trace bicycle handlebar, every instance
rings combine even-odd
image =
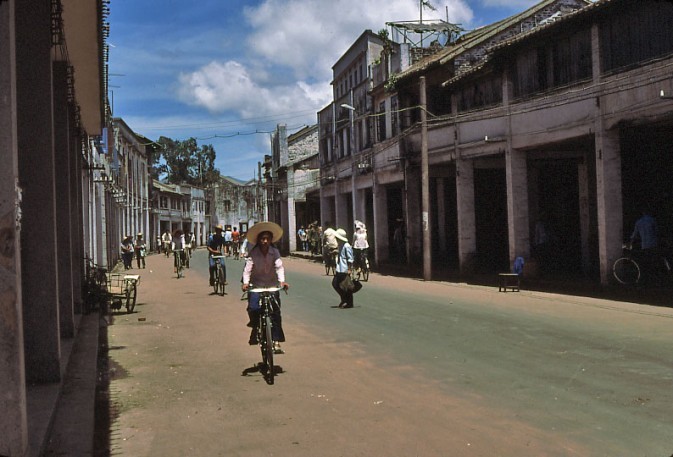
[[[252,288],[248,289],[249,292],[258,293],[262,293],[267,292],[272,293],[277,292],[281,290],[284,290],[287,295],[287,288],[283,287],[267,287],[265,288]]]

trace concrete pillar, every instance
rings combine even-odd
[[[26,377],[29,383],[55,382],[61,379],[60,354],[60,342],[56,250],[56,213],[54,141],[54,125],[52,101],[51,28],[51,3],[38,0],[26,0],[16,10],[16,69],[17,131],[20,185],[22,189],[22,228],[21,239],[23,306]]]
[[[354,180],[353,193],[354,196],[353,201],[353,221],[359,220],[366,224],[367,219],[366,208],[366,201],[365,196],[366,194],[365,189],[360,189],[358,186],[358,180]],[[353,231],[355,227],[350,227],[348,231]]]
[[[406,232],[407,236],[406,241],[408,263],[423,264],[422,251],[423,234],[422,227],[421,184],[421,169],[413,169],[407,169],[406,213],[405,216]]]
[[[287,230],[289,242],[289,251],[297,251],[297,234],[296,211],[296,205],[294,197],[290,197],[287,201],[288,220],[287,221]]]
[[[69,145],[70,163],[70,185],[71,203],[70,207],[71,211],[70,218],[71,229],[70,233],[71,237],[72,257],[72,282],[75,312],[79,314],[83,312],[83,303],[82,290],[84,247],[83,219],[84,213],[82,202],[82,193],[81,180],[82,168],[81,139],[75,126],[73,109],[68,112],[69,118],[69,130],[70,140]]]
[[[324,230],[326,228],[325,224],[329,223],[333,225],[335,224],[335,213],[334,209],[335,205],[335,197],[328,194],[321,186],[320,193],[320,223]]]
[[[620,153],[619,130],[605,130],[602,110],[605,104],[599,102],[596,107],[595,134],[595,154],[596,168],[598,245],[601,283],[606,285],[610,282],[613,262],[622,255],[623,232],[621,157]],[[601,82],[600,61],[600,34],[598,25],[594,24],[592,28],[592,75],[595,86],[599,87]]]
[[[0,88],[0,126],[0,155],[3,165],[0,169],[0,316],[0,393],[0,454],[21,456],[28,455],[28,438],[26,392],[24,360],[21,276],[20,249],[21,245],[20,228],[17,223],[18,193],[17,184],[19,176],[18,169],[17,134],[16,125],[15,58],[14,49],[15,39],[13,21],[14,0],[0,3]]]
[[[446,225],[445,179],[443,178],[435,178],[436,186],[436,204],[435,209],[437,217],[438,231],[438,237],[439,253],[446,253],[447,245],[446,230],[444,229]]]
[[[578,166],[579,202],[580,233],[581,243],[581,258],[583,273],[587,276],[590,272],[590,238],[591,216],[591,205],[589,187],[589,175],[587,163],[580,163]]]
[[[69,117],[68,111],[67,62],[63,61],[57,61],[53,62],[54,100],[55,175],[56,197],[56,227],[58,275],[59,310],[61,338],[74,338],[75,330],[72,270],[72,250],[70,234],[71,229],[70,224],[71,219],[70,172],[69,136],[70,130],[68,125]]]
[[[293,167],[288,167],[287,174],[287,183],[288,199],[287,203],[288,207],[288,222],[289,250],[292,251],[297,251],[297,230],[296,211],[295,188],[294,184],[295,180],[295,173]]]
[[[516,150],[508,150],[506,153],[506,169],[508,220],[509,252],[510,264],[513,264],[515,258],[519,256],[523,257],[528,260],[530,256],[530,230],[528,212],[528,198],[527,159],[525,152]]]
[[[279,206],[280,208],[280,221],[276,221],[282,226],[285,233],[283,237],[283,242],[276,246],[280,248],[281,253],[285,255],[289,254],[288,235],[288,218],[289,208],[288,204],[289,202],[289,198],[288,201],[283,202],[281,199]]]
[[[374,225],[375,241],[373,256],[377,264],[388,261],[389,259],[389,242],[388,209],[386,187],[375,183],[375,188],[373,196]],[[372,260],[370,256],[370,261]]]
[[[461,274],[470,274],[474,271],[476,260],[476,219],[475,206],[474,175],[473,162],[460,158],[456,160],[456,182],[457,202],[458,248],[459,268]]]
[[[333,228],[343,228],[347,230],[348,220],[348,201],[351,197],[351,193],[341,193],[338,185],[337,187],[337,193],[335,197],[335,220],[332,221]]]
[[[600,117],[596,124],[596,161],[598,236],[601,284],[608,284],[611,279],[612,266],[615,260],[622,255],[623,229],[621,171],[621,160],[619,142],[619,133],[615,131],[606,131],[602,129],[602,123]]]

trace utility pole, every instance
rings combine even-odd
[[[424,76],[419,77],[420,87],[421,131],[421,168],[422,216],[423,274],[424,280],[429,281],[432,275],[431,268],[431,248],[429,208],[430,204],[429,197],[429,166],[428,151],[427,128],[427,107],[426,80]]]

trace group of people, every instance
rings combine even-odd
[[[193,250],[196,246],[196,241],[195,234],[191,232],[185,234],[182,230],[177,230],[172,233],[167,230],[160,236],[157,236],[157,244],[156,248],[158,253],[164,252],[168,256],[174,249],[175,244],[174,239],[176,237],[185,239],[183,240],[177,240],[178,244],[184,247],[189,253],[191,255]]]
[[[257,344],[257,331],[260,309],[259,294],[251,291],[251,287],[262,288],[281,286],[285,290],[289,289],[280,252],[274,245],[282,238],[283,228],[272,222],[261,222],[253,225],[247,233],[247,237],[242,237],[235,228],[228,234],[222,225],[217,225],[206,243],[209,265],[209,280],[211,287],[215,281],[216,262],[220,262],[223,268],[226,285],[226,266],[223,257],[233,242],[243,240],[241,248],[245,257],[245,264],[241,281],[241,290],[249,293],[246,310],[249,320],[247,325],[252,328],[248,344],[253,345]],[[351,274],[357,259],[365,257],[368,245],[365,225],[356,220],[353,246],[349,242],[346,231],[342,229],[326,229],[318,244],[333,246],[337,253],[336,273],[332,282],[333,287],[340,297],[339,308],[353,308],[353,292],[340,288],[340,283]],[[122,255],[125,268],[130,270],[134,252],[138,262],[138,268],[145,268],[146,245],[142,233],[138,233],[135,243],[132,236],[126,236],[121,245]],[[186,256],[189,245],[193,246],[193,240],[180,229],[172,234],[167,231],[161,237],[163,248]],[[280,344],[285,341],[280,306],[280,294],[275,292],[275,307],[271,315],[273,323],[274,352],[279,354],[284,352]],[[314,234],[322,231],[317,223],[310,226]],[[306,241],[310,239],[307,234]]]
[[[135,255],[138,269],[145,268],[145,259],[147,247],[142,233],[138,233],[135,242],[132,235],[126,235],[122,242],[120,247],[122,260],[125,268],[127,270],[132,268],[132,262]]]
[[[298,250],[308,252],[310,252],[315,255],[320,255],[322,245],[321,241],[323,237],[323,232],[322,228],[317,221],[310,223],[306,229],[302,224],[297,232],[298,245]]]

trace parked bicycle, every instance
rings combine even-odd
[[[272,331],[273,325],[271,316],[273,312],[278,306],[276,299],[275,293],[284,290],[287,294],[287,290],[280,287],[272,287],[268,288],[255,288],[249,289],[249,292],[255,293],[259,293],[260,301],[260,305],[259,322],[257,328],[257,340],[261,351],[262,359],[262,371],[268,384],[274,384],[275,371],[274,364],[274,352]]]
[[[216,268],[214,281],[213,284],[213,289],[215,293],[224,296],[226,287],[226,282],[223,265],[225,255],[214,255],[210,258],[214,259]]]
[[[613,265],[613,274],[616,280],[622,284],[631,286],[640,284],[647,279],[659,279],[670,278],[672,274],[672,268],[671,263],[664,255],[658,254],[645,254],[641,251],[633,250],[630,244],[623,244],[623,256],[617,259]],[[648,275],[653,277],[647,277]]]
[[[87,315],[92,312],[104,310],[108,297],[107,293],[106,268],[98,267],[88,256],[85,260],[85,275],[82,285],[82,289],[84,301],[84,311]]]

